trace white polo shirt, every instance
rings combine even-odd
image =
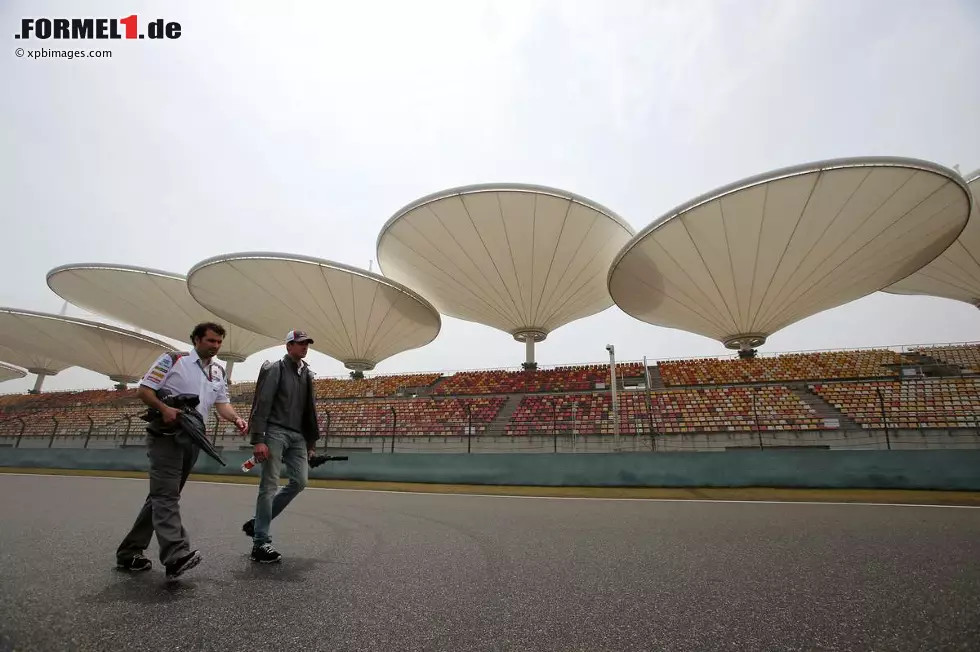
[[[213,406],[218,403],[230,403],[227,388],[225,370],[212,359],[206,366],[193,348],[190,352],[181,354],[175,363],[168,352],[162,355],[155,361],[154,365],[143,377],[140,384],[154,390],[165,389],[169,390],[174,394],[196,394],[200,399],[197,409],[206,422],[209,417]]]

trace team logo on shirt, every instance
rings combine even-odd
[[[168,354],[163,354],[156,362],[153,368],[149,371],[145,377],[145,380],[155,383],[159,383],[163,381],[165,377],[172,367],[173,363],[172,357]]]

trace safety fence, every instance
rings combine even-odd
[[[320,447],[389,453],[432,452],[515,452],[716,451],[737,449],[804,448],[855,449],[943,448],[980,448],[980,422],[975,411],[933,408],[927,419],[917,421],[885,403],[884,417],[867,418],[864,425],[834,417],[802,416],[798,410],[777,410],[750,404],[684,411],[667,405],[649,412],[620,410],[618,431],[613,413],[600,403],[554,400],[550,402],[520,402],[509,416],[473,408],[465,404],[455,412],[449,410],[437,415],[413,403],[383,402],[360,407],[353,413],[319,404]],[[70,416],[23,413],[0,422],[0,446],[105,448],[143,445],[146,423],[137,417],[141,410],[137,409],[106,424],[95,415],[76,410]],[[210,418],[207,432],[217,445],[233,447],[248,445],[230,424]]]

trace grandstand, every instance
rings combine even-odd
[[[960,367],[973,372],[980,372],[980,346],[974,344],[954,345],[913,348],[913,352],[933,359],[939,362]]]
[[[326,378],[314,380],[316,397],[320,399],[340,398],[375,397],[386,397],[414,389],[429,387],[440,378],[440,374],[430,373],[426,374],[411,374],[347,380]]]
[[[611,382],[611,375],[608,365],[559,366],[551,369],[517,371],[513,370],[489,370],[460,372],[446,378],[435,388],[434,393],[446,395],[521,393],[592,390],[602,383],[608,386]],[[617,373],[624,377],[635,377],[643,375],[642,363],[630,363],[617,366]]]
[[[980,446],[980,373],[972,366],[972,357],[947,356],[957,373],[945,378],[898,373],[922,366],[921,355],[980,350],[980,344],[793,353],[750,358],[702,358],[653,362],[647,370],[653,385],[647,389],[642,362],[617,363],[620,427],[626,450],[721,450],[751,446],[843,448],[864,447]],[[497,451],[610,450],[614,420],[608,365],[569,365],[546,369],[495,369],[458,372],[381,375],[365,379],[317,378],[316,405],[325,447],[340,450],[434,452],[454,450]],[[142,444],[142,422],[135,417],[144,409],[131,389],[0,396],[0,445],[39,446],[113,446]],[[244,443],[214,417],[209,428],[218,444],[236,449]],[[254,382],[233,385],[236,410],[247,415]]]
[[[757,355],[757,350],[771,334],[806,317],[883,289],[897,293],[929,293],[972,301],[973,289],[949,290],[951,269],[976,253],[970,187],[953,170],[913,159],[868,158],[825,161],[770,172],[712,191],[662,215],[637,234],[624,219],[599,204],[563,190],[520,184],[470,185],[434,193],[398,210],[377,236],[377,258],[386,276],[335,262],[295,254],[237,253],[209,257],[183,275],[118,265],[65,265],[49,272],[48,286],[64,298],[127,323],[183,339],[194,320],[216,318],[229,324],[227,363],[277,343],[293,328],[303,328],[314,340],[312,348],[344,363],[352,378],[316,378],[315,399],[325,448],[382,452],[499,451],[722,450],[751,447],[863,448],[979,446],[976,417],[980,346],[969,344]],[[126,384],[135,382],[168,345],[145,335],[81,319],[0,308],[0,362],[8,355],[39,377],[76,365],[109,376],[121,391],[61,392],[0,397],[0,446],[125,446],[142,440],[141,407]],[[736,351],[735,357],[670,360],[590,364],[538,368],[533,347],[555,329],[613,306],[645,322],[705,335]],[[441,332],[441,313],[503,330],[526,345],[522,368],[364,375],[395,354],[428,345]],[[244,442],[213,416],[208,427],[218,445],[235,448]],[[229,391],[240,413],[247,413],[255,383],[247,378]]]
[[[887,382],[829,383],[811,385],[812,390],[838,409],[853,419],[863,428],[885,428],[905,429],[950,428],[980,428],[980,378],[932,379],[913,382]]]
[[[898,372],[895,367],[902,365],[905,360],[899,353],[885,349],[872,350],[804,353],[782,355],[771,358],[731,359],[705,359],[665,362],[660,364],[660,373],[665,385],[672,386],[749,383],[822,379],[845,379],[896,376]]]

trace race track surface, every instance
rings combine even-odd
[[[173,586],[165,584],[154,541],[147,553],[155,569],[131,576],[115,570],[113,552],[145,498],[146,480],[0,474],[0,650],[455,650],[969,650],[980,642],[980,508],[542,499],[319,490],[304,492],[274,524],[273,535],[285,561],[264,567],[249,561],[250,542],[239,529],[254,508],[255,486],[188,483],[182,502],[185,525],[205,560]]]

